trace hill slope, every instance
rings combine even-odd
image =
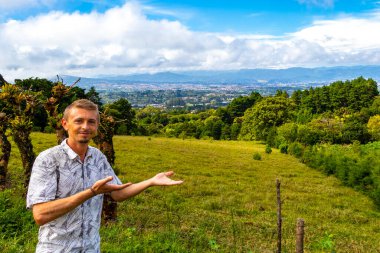
[[[142,137],[115,136],[114,141],[116,149],[116,166],[120,171],[120,178],[124,181],[137,182],[162,171],[174,170],[177,178],[184,179],[185,183],[181,186],[171,187],[150,188],[144,193],[119,205],[119,217],[117,222],[101,229],[103,252],[273,252],[276,248],[276,198],[275,179],[280,179],[282,184],[283,210],[283,252],[294,252],[296,218],[305,218],[305,250],[312,252],[330,251],[334,249],[338,252],[377,252],[380,248],[380,212],[375,210],[371,200],[349,188],[343,187],[335,177],[328,177],[299,163],[295,158],[282,154],[274,150],[272,154],[265,154],[263,145],[246,142],[233,142],[189,140]],[[2,251],[7,252],[17,249],[28,252],[32,252],[37,237],[36,230],[32,229],[25,237],[30,241],[4,240],[0,239],[0,245],[5,245]],[[37,153],[50,146],[55,144],[55,135],[33,134],[32,138]],[[20,165],[15,146],[10,169],[15,189],[19,187]],[[261,153],[262,160],[258,161],[251,158],[255,152]]]

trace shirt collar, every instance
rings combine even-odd
[[[73,150],[71,148],[67,143],[67,139],[66,139],[62,141],[60,145],[67,154],[71,160],[72,159],[79,158],[79,155]],[[85,160],[86,159],[89,157],[92,157],[93,149],[91,146],[88,146],[88,150],[87,151]]]

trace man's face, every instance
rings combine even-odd
[[[87,143],[96,135],[98,126],[98,116],[96,111],[82,109],[80,108],[72,108],[67,118],[68,119],[62,119],[62,125],[68,133],[70,140],[76,143]]]

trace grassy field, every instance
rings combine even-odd
[[[185,180],[184,184],[179,186],[150,188],[142,194],[119,205],[118,212],[118,221],[101,229],[102,245],[102,252],[276,252],[276,179],[280,179],[283,202],[283,252],[295,252],[295,226],[297,218],[303,218],[305,222],[305,252],[380,252],[380,211],[376,210],[370,199],[352,189],[345,187],[334,177],[328,177],[307,167],[291,156],[282,154],[275,150],[270,154],[266,154],[264,145],[247,142],[171,139],[148,137],[124,137],[118,136],[113,139],[116,150],[116,167],[123,182],[138,182],[163,171],[172,170],[176,172],[175,178]],[[16,233],[13,237],[0,235],[0,252],[33,252],[37,237],[37,227],[27,220],[22,233]],[[23,199],[13,196],[22,190],[20,183],[21,164],[15,146],[10,165],[12,185],[12,199],[20,205],[24,205]],[[35,133],[32,137],[36,153],[55,144],[55,136]],[[262,160],[254,160],[252,155],[257,152],[261,155]]]

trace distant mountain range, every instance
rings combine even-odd
[[[136,74],[117,76],[102,76],[95,78],[82,78],[78,86],[85,87],[96,86],[100,84],[104,87],[116,85],[130,84],[155,84],[161,86],[167,84],[201,84],[206,85],[210,84],[224,85],[222,84],[245,85],[257,85],[292,84],[328,84],[334,81],[340,80],[344,81],[353,79],[362,76],[366,78],[371,78],[379,83],[380,79],[380,66],[353,66],[349,67],[332,67],[310,68],[267,69],[248,69],[221,71],[198,71],[176,72],[162,72],[151,74]],[[72,76],[62,76],[65,83],[70,84],[79,78]]]

